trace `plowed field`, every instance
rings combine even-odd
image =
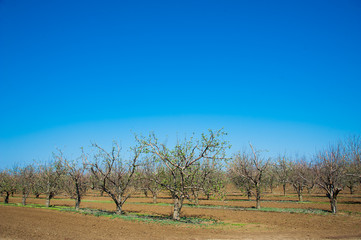
[[[240,197],[229,197],[228,201],[210,201],[204,200],[200,202],[202,208],[197,208],[185,206],[182,211],[182,216],[209,218],[216,219],[225,223],[237,224],[213,227],[207,227],[188,225],[164,225],[157,223],[146,223],[86,215],[75,213],[44,209],[19,207],[0,205],[0,239],[7,239],[361,239],[361,205],[358,198],[344,199],[339,204],[340,214],[336,215],[327,214],[325,215],[315,214],[251,211],[231,207],[250,207],[254,205],[254,201],[247,201]],[[161,215],[170,215],[173,207],[165,203],[171,203],[171,199],[162,198],[158,200],[163,204],[150,204],[151,198],[131,198],[124,206],[124,211]],[[281,197],[271,196],[262,203],[262,207],[283,208],[320,209],[328,210],[329,206],[324,198],[311,197],[304,203],[296,203],[291,197],[286,201]],[[81,207],[108,210],[114,210],[114,204],[106,197],[88,197],[82,202]],[[53,199],[51,205],[73,206],[73,201],[69,199]],[[45,204],[45,199],[29,198],[28,203]],[[9,198],[12,203],[21,202],[20,197]],[[207,208],[207,206],[217,206],[220,208]],[[221,208],[225,206],[232,209]]]

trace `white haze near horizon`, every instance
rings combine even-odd
[[[106,149],[110,149],[113,140],[119,141],[123,149],[122,153],[124,157],[129,156],[129,148],[135,144],[134,134],[146,136],[153,131],[161,142],[171,146],[177,141],[191,136],[193,132],[197,137],[211,129],[216,130],[223,128],[228,134],[225,138],[233,146],[227,152],[229,157],[238,151],[245,149],[250,142],[257,150],[264,150],[264,156],[273,158],[284,154],[293,156],[297,155],[309,158],[319,150],[351,134],[349,132],[301,123],[269,121],[262,120],[231,117],[197,116],[178,116],[176,117],[155,117],[93,122],[63,126],[38,132],[6,139],[0,139],[0,169],[12,167],[16,165],[28,164],[34,161],[46,161],[50,159],[54,151],[59,147],[69,158],[77,158],[81,152],[80,147],[84,147],[85,151],[89,151],[91,143],[95,142]]]

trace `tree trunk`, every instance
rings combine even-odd
[[[326,195],[329,198],[331,206],[331,212],[334,214],[338,213],[337,212],[337,196],[342,189],[335,187],[332,185],[331,185],[330,189]]]
[[[303,200],[302,191],[303,193],[303,188],[302,184],[299,183],[299,184],[296,185],[296,184],[293,185],[295,190],[296,190],[298,196],[299,202],[302,202]]]
[[[122,215],[122,204],[120,203],[116,203],[116,212],[118,215]]]
[[[259,186],[257,189],[256,187],[256,209],[260,209],[261,208],[260,204],[261,194]]]
[[[286,193],[286,183],[284,183],[283,186],[283,194],[285,197]]]
[[[22,201],[22,205],[25,206],[26,204],[27,195],[25,194],[23,194]]]
[[[260,199],[258,196],[256,199],[256,209],[260,209],[261,207],[260,203]]]
[[[148,193],[147,189],[144,189],[143,192],[146,198],[148,198]]]
[[[180,220],[180,214],[182,207],[183,202],[183,198],[175,198],[174,201],[173,219],[174,220],[178,220],[176,221]]]
[[[48,194],[46,198],[46,207],[50,207],[50,202],[53,197],[52,194]]]
[[[122,207],[124,203],[129,196],[129,195],[126,197],[124,199],[122,195],[116,195],[112,194],[109,192],[107,192],[112,199],[113,201],[116,205],[116,214],[121,215],[122,215]]]
[[[248,200],[249,202],[251,200],[252,192],[249,190],[247,190],[247,194]]]
[[[301,192],[298,192],[298,196],[299,202],[303,202],[303,197]]]
[[[81,199],[81,195],[78,181],[76,179],[75,181],[76,195],[76,199],[75,208],[78,212],[80,205]]]
[[[81,200],[80,196],[79,198],[78,196],[75,201],[75,208],[78,212],[79,211]]]
[[[193,191],[193,195],[195,199],[195,205],[198,206],[199,204],[199,196],[198,191]]]
[[[332,197],[331,199],[330,197],[331,208],[331,212],[334,214],[338,213],[337,212],[337,202],[336,198]]]
[[[6,196],[5,194],[4,201],[4,203],[7,204],[9,203],[9,199],[10,193],[9,192],[5,192]]]
[[[157,202],[157,194],[153,193],[153,203],[156,204]]]
[[[35,196],[35,198],[39,198],[40,194],[38,193],[36,193]]]

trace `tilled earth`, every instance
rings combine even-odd
[[[209,209],[184,207],[181,215],[214,218],[226,223],[236,223],[240,226],[203,227],[187,225],[164,225],[157,223],[147,223],[127,221],[120,219],[112,219],[81,214],[44,209],[7,206],[0,205],[0,239],[7,239],[361,239],[361,215],[357,214],[321,215],[314,214],[266,212],[256,211],[245,211],[225,209]],[[125,212],[137,212],[155,214],[170,215],[172,210],[171,206],[143,204],[152,200],[148,198],[134,198],[125,204],[124,208]],[[262,207],[291,208],[301,208],[328,209],[328,204],[315,202],[301,204],[293,202],[266,201],[262,203]],[[88,197],[82,202],[81,207],[109,210],[114,210],[114,203],[108,202],[110,198]],[[201,201],[201,205],[222,205],[244,207],[251,207],[255,202],[241,201],[228,201],[224,202],[212,201]],[[339,209],[350,209],[354,212],[361,212],[360,205],[356,200],[355,204],[339,204]],[[54,199],[50,204],[73,206],[73,201],[60,199]],[[27,203],[44,204],[45,200],[30,198]],[[11,202],[20,202],[21,198],[10,198]],[[160,199],[164,203],[172,201],[169,199]]]

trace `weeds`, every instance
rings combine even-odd
[[[254,211],[273,212],[278,212],[295,213],[314,214],[323,215],[330,214],[329,211],[318,209],[309,209],[291,208],[262,208],[260,209],[250,208],[246,210],[249,210]]]
[[[66,211],[77,212],[87,215],[91,215],[99,217],[108,217],[113,219],[118,218],[125,220],[132,221],[144,222],[149,223],[156,223],[165,224],[178,225],[185,224],[210,226],[213,225],[224,224],[215,219],[208,219],[196,217],[183,217],[178,221],[172,220],[170,216],[158,215],[153,215],[142,213],[125,213],[121,215],[116,214],[115,212],[96,209],[83,208],[78,211],[74,209],[62,209],[62,211]]]
[[[70,208],[66,206],[54,206],[46,207],[42,205],[38,204],[29,204],[24,206],[19,203],[7,203],[9,204],[0,203],[0,205],[7,206],[25,207],[32,208],[39,208],[67,212],[71,212],[78,213],[86,215],[90,215],[98,217],[107,217],[113,219],[119,218],[123,220],[150,223],[156,223],[164,225],[183,225],[190,226],[209,227],[226,226],[224,225],[237,226],[242,226],[241,223],[237,225],[232,224],[228,224],[221,222],[216,219],[209,218],[191,217],[183,217],[178,221],[173,220],[170,216],[158,215],[153,215],[142,213],[126,213],[119,215],[112,211],[101,210],[99,209],[82,208],[77,211],[73,208]]]

